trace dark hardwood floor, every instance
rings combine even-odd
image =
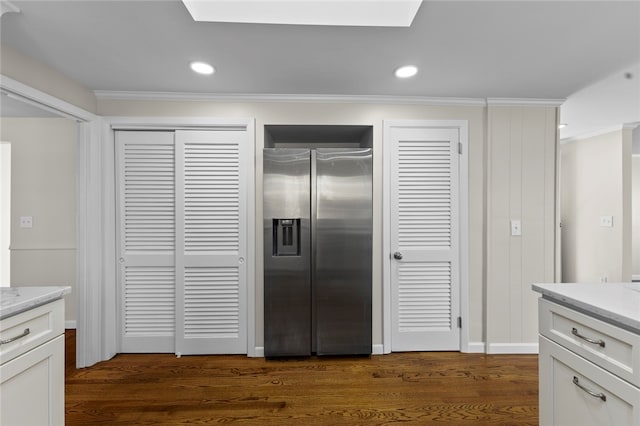
[[[75,369],[75,330],[68,330],[66,337],[66,425],[168,425],[229,423],[251,425],[384,425],[394,424],[538,425],[538,384],[536,355],[492,355],[445,352],[427,353],[395,353],[390,355],[366,357],[339,357],[275,360],[242,356],[185,356],[179,359],[170,354],[124,354],[86,369]]]

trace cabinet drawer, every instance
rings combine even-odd
[[[546,338],[540,336],[540,379],[539,384],[540,406],[540,425],[567,426],[579,425],[584,426],[612,426],[629,426],[640,425],[640,389],[589,362]]]
[[[627,331],[616,326],[572,310],[547,300],[541,299],[539,305],[540,334],[561,345],[640,388],[640,335]]]
[[[64,300],[60,299],[55,301],[10,317],[0,320],[0,361],[3,364],[55,337],[64,333]]]
[[[8,426],[17,425],[60,426],[64,425],[64,347],[65,343],[62,335],[0,366],[0,392],[2,396],[0,400],[0,424]]]

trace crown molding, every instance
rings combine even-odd
[[[11,2],[7,0],[1,0],[0,3],[0,16],[4,15],[6,13],[19,13],[21,12],[19,8],[16,5]]]
[[[323,95],[271,94],[226,94],[179,92],[122,91],[95,90],[94,94],[98,100],[160,101],[197,101],[220,102],[254,102],[277,103],[364,103],[439,106],[463,106],[482,107],[486,106],[486,101],[482,98],[429,97],[409,96],[361,95]]]
[[[486,98],[487,106],[495,107],[499,107],[503,106],[507,107],[522,106],[529,107],[527,106],[550,107],[560,107],[564,103],[565,99],[553,99],[531,98]]]
[[[560,107],[565,99],[511,98],[471,98],[449,97],[400,96],[384,95],[333,95],[311,94],[228,94],[184,92],[134,91],[123,91],[95,90],[94,94],[98,100],[158,101],[196,101],[219,102],[253,102],[276,103],[342,103],[349,104],[358,103],[381,104],[416,105],[431,106],[468,106],[472,107],[497,106],[523,106]]]

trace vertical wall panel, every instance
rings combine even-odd
[[[489,132],[492,136],[489,143],[488,162],[492,165],[491,172],[488,176],[488,186],[491,190],[490,199],[487,206],[488,229],[487,251],[495,259],[509,259],[510,249],[510,239],[508,231],[510,216],[510,158],[510,111],[506,108],[496,108],[490,112]],[[491,291],[492,299],[487,301],[487,322],[495,315],[494,309],[508,310],[511,303],[510,280],[510,267],[507,263],[503,265],[487,264],[487,292]],[[510,323],[506,321],[497,321],[491,325],[491,332],[499,340],[508,341],[510,333]]]
[[[555,263],[555,177],[556,145],[556,107],[490,106],[488,110],[488,164],[487,213],[490,220],[487,227],[487,352],[532,352],[537,350],[537,314],[536,307],[537,295],[530,290],[533,282],[553,282]],[[522,236],[511,236],[511,220],[520,220]]]
[[[550,205],[545,195],[554,193],[553,186],[547,187],[547,175],[554,176],[555,162],[547,161],[546,152],[555,148],[547,143],[548,139],[546,135],[549,130],[553,131],[553,124],[547,123],[547,109],[541,108],[528,108],[522,130],[522,187],[527,189],[522,191],[521,203],[522,221],[527,224],[526,238],[521,239],[522,243],[520,283],[520,302],[514,313],[520,320],[520,341],[537,341],[537,323],[533,323],[528,319],[537,315],[537,296],[531,292],[531,283],[547,281],[546,268],[547,264],[546,259],[554,259],[549,255],[554,245],[547,238],[548,231],[552,226],[547,227],[549,215],[554,213],[554,207],[553,200]]]
[[[509,289],[509,303],[510,317],[508,322],[509,328],[509,341],[521,341],[522,318],[521,313],[523,292],[521,286],[522,273],[523,239],[517,237],[513,239],[510,235],[511,219],[519,219],[523,222],[523,204],[525,200],[523,196],[523,163],[529,161],[523,158],[523,141],[526,137],[525,133],[528,129],[524,128],[531,117],[524,113],[524,108],[508,108],[508,115],[509,137],[506,142],[510,147],[509,166],[509,198],[503,202],[508,203],[508,215],[506,227],[507,233],[508,251],[503,259],[509,259],[509,281],[502,284]]]

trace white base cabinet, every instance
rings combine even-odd
[[[539,348],[539,370],[540,426],[569,426],[636,426],[640,425],[640,389],[637,385],[639,377],[637,367],[640,360],[639,339],[638,335],[603,321],[541,298],[539,303],[540,325]]]
[[[640,390],[629,383],[602,369],[590,362],[544,337],[540,337],[539,367],[540,371],[540,425],[571,426],[579,425],[584,426],[594,425],[603,426],[625,426],[640,425]]]
[[[64,335],[64,301],[58,300],[0,321],[0,358],[2,363],[0,367],[0,426],[23,426],[64,425],[65,418],[64,393],[65,344]]]

